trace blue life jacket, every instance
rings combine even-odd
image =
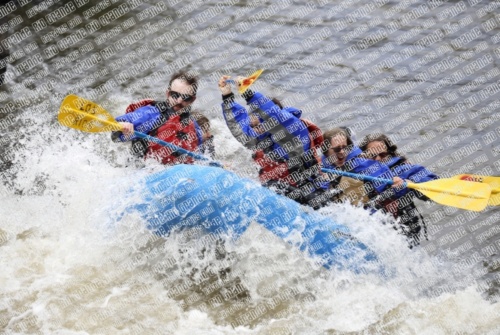
[[[222,104],[225,120],[233,135],[239,141],[247,147],[252,150],[266,149],[267,153],[272,155],[272,158],[281,158],[287,160],[302,155],[310,149],[311,145],[307,128],[300,119],[301,110],[291,107],[280,109],[271,99],[256,91],[251,98],[247,101],[253,114],[257,115],[262,125],[266,130],[263,134],[257,134],[250,125],[250,118],[246,109],[236,102],[226,103]]]

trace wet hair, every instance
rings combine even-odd
[[[363,152],[366,152],[368,144],[376,141],[383,142],[387,148],[387,151],[391,156],[396,157],[402,157],[406,162],[407,158],[404,155],[400,154],[397,149],[398,149],[397,145],[394,144],[387,135],[380,133],[373,133],[375,134],[370,134],[364,137],[360,143],[360,147]]]
[[[356,142],[355,135],[354,131],[350,128],[346,126],[341,126],[338,128],[340,128],[345,130],[347,134],[350,138],[353,143]]]
[[[210,123],[210,122],[207,117],[197,110],[194,111],[190,113],[192,119],[197,122],[200,127],[204,133],[205,132],[210,131],[211,126]]]
[[[190,73],[182,71],[180,71],[173,74],[169,82],[168,89],[170,90],[172,84],[175,80],[179,79],[184,81],[188,84],[193,88],[194,95],[196,95],[197,90],[198,86],[198,78],[195,76],[190,74]]]
[[[331,146],[331,140],[335,137],[340,135],[341,136],[345,137],[347,142],[347,145],[350,146],[354,144],[349,134],[345,129],[341,128],[333,128],[323,133],[325,134],[323,134],[324,141],[321,148],[324,155],[326,156],[328,150]]]

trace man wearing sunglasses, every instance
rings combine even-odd
[[[198,124],[190,116],[191,105],[196,98],[198,79],[194,76],[181,71],[171,77],[167,91],[165,101],[155,101],[148,99],[129,105],[124,115],[115,118],[123,127],[122,131],[112,132],[112,139],[116,142],[132,141],[132,151],[134,155],[141,157],[151,157],[155,158],[164,164],[187,163],[193,162],[189,158],[161,145],[138,138],[134,135],[134,131],[142,132],[160,139],[192,152],[196,150],[202,143],[202,131]]]

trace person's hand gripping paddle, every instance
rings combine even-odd
[[[121,131],[123,128],[104,108],[93,102],[74,95],[67,95],[63,101],[59,110],[58,119],[59,123],[64,126],[83,131],[93,133],[100,132]],[[159,139],[140,132],[134,131],[134,135],[169,148],[182,154],[185,154],[197,160],[209,161],[211,165],[222,167],[222,164],[203,156],[186,150],[171,143],[163,141]]]

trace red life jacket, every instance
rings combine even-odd
[[[193,152],[198,148],[198,138],[193,120],[189,116],[189,112],[184,114],[165,117],[166,121],[157,128],[152,130],[148,135],[154,136],[166,142],[171,143],[188,151]],[[153,142],[147,141],[147,149],[145,154],[145,158],[152,157],[158,160],[163,164],[174,164],[185,163],[192,164],[194,159],[186,155],[182,155],[169,148]],[[155,105],[156,101],[149,99],[145,99],[135,103],[130,104],[126,109],[126,113],[132,112],[141,107],[148,105]]]
[[[256,162],[261,168],[259,171],[259,178],[261,181],[261,183],[265,183],[271,180],[286,180],[289,175],[289,170],[287,162],[283,160],[283,161],[278,162],[272,159],[267,155],[265,154],[263,150],[259,150],[254,153],[253,157]],[[292,181],[292,186],[297,186]]]
[[[262,183],[265,183],[271,180],[282,180],[286,181],[293,186],[297,187],[296,183],[290,178],[286,178],[291,174],[287,161],[283,160],[279,161],[275,161],[265,154],[263,150],[259,150],[255,152],[253,157],[256,162],[261,168],[259,172],[259,177]],[[321,129],[311,121],[306,119],[300,119],[308,129],[311,146],[310,150],[311,150],[316,161],[319,165],[321,162],[321,158],[317,152],[317,148],[320,148],[324,141]]]
[[[318,153],[318,149],[321,149],[321,145],[322,146],[324,141],[323,134],[320,128],[311,121],[306,119],[301,119],[301,120],[307,127],[309,133],[309,137],[311,145],[311,149],[315,158],[319,165],[320,163],[321,165],[321,157]]]

